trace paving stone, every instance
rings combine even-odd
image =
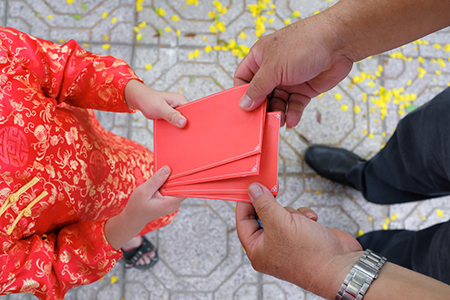
[[[413,104],[418,106],[427,102],[449,85],[450,63],[443,46],[450,43],[450,29],[445,29],[421,39],[429,44],[410,44],[361,61],[355,64],[348,77],[330,91],[311,100],[304,112],[300,124],[291,130],[281,129],[279,147],[279,195],[277,199],[282,205],[295,207],[308,206],[316,210],[322,225],[347,231],[354,236],[383,228],[419,230],[450,219],[450,208],[448,197],[404,204],[380,205],[367,202],[357,190],[327,181],[319,176],[304,163],[304,153],[310,143],[316,143],[344,147],[367,159],[376,154],[394,132],[398,123],[405,115],[393,101],[387,104],[387,114],[383,119],[379,108],[371,100],[379,98],[380,89],[404,89],[403,93],[417,95]],[[39,37],[60,43],[74,38],[86,49],[95,53],[120,57],[129,63],[146,84],[157,90],[181,93],[191,101],[233,86],[233,75],[242,58],[237,57],[230,51],[205,51],[206,46],[226,45],[232,38],[240,45],[251,47],[256,40],[254,18],[248,8],[248,4],[256,4],[256,0],[221,1],[229,11],[218,19],[226,23],[227,30],[216,35],[209,30],[214,23],[207,13],[216,9],[211,1],[199,1],[199,5],[187,5],[185,0],[144,0],[142,11],[136,12],[136,0],[95,0],[75,1],[71,6],[60,0],[2,0],[0,4],[0,24],[13,27]],[[146,236],[159,248],[160,260],[152,270],[124,270],[120,263],[101,281],[71,290],[66,299],[162,299],[166,300],[215,299],[296,299],[315,300],[320,298],[289,283],[254,271],[238,239],[235,226],[235,202],[202,199],[187,199],[171,224]],[[106,130],[139,142],[153,150],[153,124],[140,113],[130,115],[96,111],[98,120]],[[272,23],[266,23],[266,35],[283,27],[286,19],[297,20],[292,15],[295,10],[304,18],[324,9],[338,1],[277,1]],[[0,299],[33,299],[28,295],[10,295]],[[359,83],[354,80],[362,74],[373,76]],[[201,54],[197,57],[189,58],[196,49]],[[157,15],[156,9],[164,9],[165,15]],[[406,59],[391,57],[400,52]],[[419,77],[419,68],[423,68],[427,73]],[[111,283],[112,276],[117,276],[117,282]],[[180,21],[173,21],[172,16],[177,16]],[[245,33],[247,37],[242,39],[240,33]],[[146,21],[146,26],[138,26]]]

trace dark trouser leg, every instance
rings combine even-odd
[[[446,283],[450,285],[450,222],[445,222],[419,231],[397,230],[385,230],[370,232],[358,238],[364,249],[370,249],[386,257],[391,262],[397,264]]]
[[[382,150],[366,163],[358,164],[347,174],[347,178],[357,189],[361,191],[367,200],[379,204],[388,204],[408,202],[446,195],[450,194],[450,87],[429,102],[408,115],[399,123],[395,133]]]
[[[347,178],[356,188],[360,190],[368,201],[380,204],[390,204],[407,202],[431,198],[450,194],[450,89],[447,89],[428,103],[407,116],[400,122],[394,135],[380,152],[366,163],[359,164],[350,171]],[[358,239],[364,249],[368,248],[385,256],[389,261],[450,284],[450,221],[418,231],[394,230],[369,232]]]

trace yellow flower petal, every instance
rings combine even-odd
[[[245,40],[246,38],[246,34],[243,32],[241,32],[239,36],[241,38],[239,39]]]
[[[374,137],[372,133],[371,132],[368,136],[368,138],[373,139],[373,137]]]
[[[334,95],[336,100],[338,100],[338,101],[342,99],[342,95],[339,93],[335,93]]]
[[[291,20],[289,17],[288,19],[286,19],[282,22],[286,25],[289,25],[291,21]]]
[[[423,78],[427,72],[424,68],[420,67],[418,67],[419,75],[418,73],[418,78]]]
[[[110,282],[111,284],[115,284],[113,283],[117,282],[118,278],[117,276],[112,276]]]
[[[154,67],[150,64],[146,64],[145,67],[146,70],[150,70]]]
[[[348,105],[342,104],[344,105],[341,105],[340,109],[345,112],[346,111],[349,109]]]
[[[106,50],[109,49],[110,49],[110,44],[104,44],[103,46],[102,44],[102,48]]]
[[[179,37],[181,33],[181,31],[180,30],[176,30],[176,34],[178,38]]]
[[[139,32],[136,36],[136,40],[139,41],[141,41],[143,38],[142,34],[140,33]]]
[[[117,18],[115,17],[114,16],[111,20],[112,25],[113,24],[117,22]]]
[[[358,114],[361,112],[361,108],[357,105],[355,105],[354,110],[355,113]]]
[[[396,213],[395,213],[391,216],[391,220],[395,221],[397,218],[398,217]]]
[[[138,26],[139,28],[143,28],[147,26],[147,23],[145,21],[141,22]]]
[[[437,214],[439,217],[443,217],[444,215],[443,211],[440,209],[438,209],[437,212]]]
[[[294,11],[292,15],[296,18],[299,18],[300,16],[300,12],[298,11]]]
[[[167,32],[171,32],[172,30],[173,29],[169,27],[165,27],[165,31]]]
[[[47,19],[49,19],[49,20],[53,18],[53,15],[49,15],[48,14]]]
[[[436,48],[438,51],[441,47],[441,45],[439,44],[435,44],[433,45],[435,49]]]
[[[216,33],[217,32],[217,28],[215,26],[211,25],[209,28],[212,33]]]
[[[173,15],[171,18],[172,21],[176,22],[180,20],[180,19],[177,15]]]
[[[75,0],[67,0],[66,2],[70,5],[72,5],[74,1]]]
[[[156,13],[162,17],[164,17],[165,13],[166,15],[166,10],[165,12],[164,8],[158,7],[156,8],[155,9]]]
[[[198,6],[198,0],[186,0],[186,4],[189,5],[194,5]]]
[[[108,13],[107,12],[103,12],[102,14],[102,18],[105,19],[108,15]]]
[[[205,47],[204,50],[206,53],[210,53],[208,52],[212,51],[212,47],[209,45]]]
[[[359,228],[357,235],[359,237],[363,235],[364,233],[364,231],[360,229]]]

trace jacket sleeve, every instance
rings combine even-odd
[[[135,112],[128,108],[124,98],[124,89],[129,80],[134,79],[142,81],[123,60],[109,56],[96,55],[85,50],[78,45],[76,41],[70,40],[61,45],[45,40],[37,38],[11,28],[0,27],[0,45],[5,49],[13,60],[12,68],[19,66],[29,70],[39,81],[43,94],[47,97],[56,99],[58,103],[65,102],[73,106],[119,112]]]
[[[50,300],[63,299],[68,290],[77,286],[91,283],[101,278],[112,269],[117,260],[122,257],[122,253],[113,249],[106,240],[104,233],[104,225],[106,221],[98,221],[96,222],[81,222],[64,227],[58,234],[52,234],[43,237],[35,234],[26,239],[11,241],[4,232],[0,233],[0,241],[3,248],[0,252],[0,295],[15,293],[32,293],[40,299]]]

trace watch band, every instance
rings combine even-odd
[[[386,258],[375,253],[368,249],[367,249],[359,259],[353,266],[343,282],[335,299],[338,300],[361,300],[364,296],[373,280],[377,278],[379,271],[386,261]]]

